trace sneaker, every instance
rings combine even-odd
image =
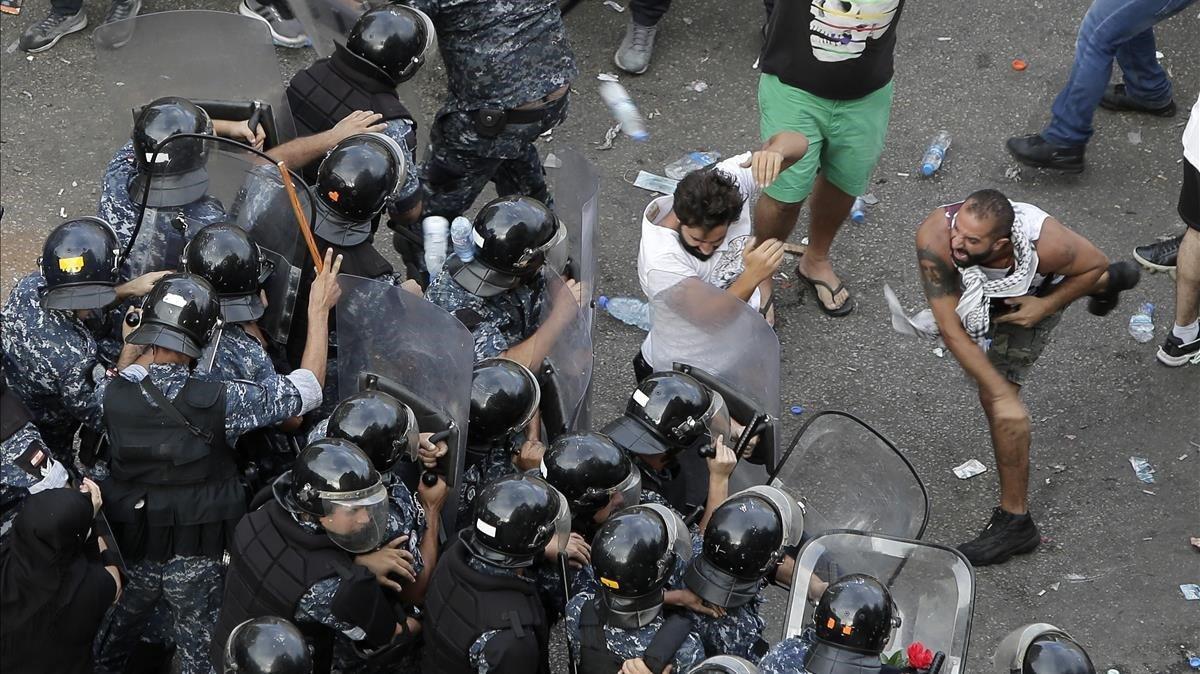
[[[0,0],[0,13],[3,13],[13,15],[17,15],[21,12],[22,0]]]
[[[128,19],[137,16],[141,7],[141,0],[113,0],[103,22],[105,24]]]
[[[1190,361],[1200,363],[1200,336],[1189,342],[1185,343],[1178,337],[1171,332],[1158,351],[1156,356],[1158,361],[1169,367],[1181,367]]]
[[[1083,172],[1085,166],[1084,157],[1085,146],[1069,146],[1052,143],[1042,138],[1039,133],[1025,136],[1009,138],[1006,143],[1006,147],[1012,156],[1020,162],[1031,167],[1050,169],[1071,173]]]
[[[975,539],[958,546],[958,550],[976,567],[1003,563],[1016,554],[1026,554],[1036,549],[1041,541],[1039,532],[1030,514],[1014,515],[996,507],[988,524]]]
[[[264,4],[258,0],[241,0],[238,9],[239,14],[262,21],[268,25],[275,45],[288,48],[301,48],[309,45],[309,39],[300,23],[283,4]]]
[[[1172,100],[1164,105],[1150,106],[1133,98],[1126,93],[1125,84],[1114,84],[1107,88],[1100,102],[1100,107],[1113,111],[1124,112],[1137,112],[1162,117],[1172,117],[1176,115],[1177,109],[1176,103]]]
[[[1175,269],[1179,249],[1183,238],[1183,234],[1174,237],[1157,241],[1157,242],[1136,247],[1134,253],[1134,258],[1144,267],[1152,271],[1170,271]]]
[[[1104,292],[1089,297],[1087,309],[1091,314],[1098,316],[1105,316],[1118,306],[1120,292],[1134,288],[1139,283],[1141,272],[1137,265],[1132,262],[1125,260],[1110,264],[1108,271],[1109,278],[1108,286]]]
[[[72,33],[84,30],[88,24],[85,12],[82,8],[77,14],[69,15],[51,13],[40,21],[28,27],[22,35],[19,42],[20,49],[30,53],[36,53],[48,50],[57,44],[61,38]]]
[[[614,62],[622,70],[632,74],[641,74],[647,71],[650,64],[657,28],[656,26],[641,26],[631,20],[628,26],[623,41],[614,56]]]

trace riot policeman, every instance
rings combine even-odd
[[[582,433],[559,436],[547,449],[543,461],[545,479],[568,499],[572,515],[572,530],[591,542],[598,528],[614,513],[625,507],[642,503],[641,475],[627,454],[608,437],[598,433]]]
[[[214,635],[213,659],[236,626],[251,617],[264,614],[288,616],[296,622],[313,654],[313,672],[340,670],[362,665],[365,660],[405,654],[421,624],[408,615],[356,556],[375,550],[384,541],[388,508],[388,492],[372,462],[361,450],[345,440],[329,438],[308,444],[291,469],[273,483],[273,497],[265,506],[243,518],[235,532],[222,606]]]
[[[288,620],[273,616],[264,616],[247,620],[233,628],[226,641],[222,670],[224,674],[312,674],[312,659],[302,633]]]
[[[1095,668],[1087,652],[1069,634],[1054,626],[1043,622],[1018,627],[1002,640],[993,657],[993,671],[999,674],[1095,674]]]
[[[743,658],[732,655],[718,655],[705,659],[688,674],[758,674],[759,670],[755,664]]]
[[[538,559],[562,550],[569,535],[570,515],[564,497],[539,477],[522,474],[504,477],[487,486],[478,496],[472,521],[447,550],[433,576],[426,599],[425,652],[421,670],[427,674],[482,672],[505,674],[548,674],[549,625],[530,570]]]
[[[108,335],[115,318],[109,308],[121,301],[144,295],[165,272],[148,274],[121,284],[117,267],[119,239],[108,223],[92,216],[67,220],[53,229],[44,242],[38,270],[17,281],[0,313],[4,328],[0,337],[4,353],[4,377],[11,392],[24,404],[48,449],[58,461],[72,466],[72,439],[81,424],[93,429],[100,428],[100,409],[93,394],[95,383],[93,371],[103,361],[97,342]]]
[[[640,660],[651,672],[660,673],[667,665],[674,665],[675,671],[687,672],[704,657],[703,646],[686,613],[664,612],[666,584],[679,562],[688,560],[692,553],[691,537],[684,522],[668,508],[657,504],[631,506],[613,515],[597,532],[592,545],[592,566],[599,581],[599,590],[581,592],[568,601],[566,631],[581,674],[609,673],[621,670],[627,660]]]
[[[205,381],[191,376],[191,367],[220,327],[220,304],[212,285],[198,276],[181,272],[163,277],[143,302],[140,324],[128,334],[117,369],[96,386],[95,396],[110,440],[109,479],[103,482],[105,510],[129,566],[129,583],[111,617],[110,629],[98,649],[98,671],[120,671],[156,601],[162,598],[173,611],[174,637],[183,673],[208,671],[213,606],[217,601],[223,570],[221,562],[237,521],[246,511],[245,495],[232,448],[242,434],[306,412],[320,403],[326,344],[325,316],[337,300],[337,264],[327,256],[326,270],[314,284],[309,309],[312,330],[301,367],[286,376],[276,375],[256,383]]]

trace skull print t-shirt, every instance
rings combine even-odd
[[[849,100],[861,98],[886,85],[892,78],[896,28],[905,0],[791,0],[776,3],[769,22],[767,38],[761,54],[761,71],[775,76],[785,84],[826,99]]]

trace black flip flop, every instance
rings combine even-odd
[[[813,292],[818,306],[824,314],[830,317],[842,317],[851,313],[854,309],[854,298],[851,294],[844,303],[839,307],[831,309],[822,301],[817,290],[818,285],[830,292],[831,300],[835,299],[838,293],[845,290],[845,284],[841,282],[836,289],[818,279],[812,279],[802,274],[797,266],[795,272],[799,280],[803,281]]]

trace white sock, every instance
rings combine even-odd
[[[1173,326],[1172,334],[1186,344],[1196,340],[1200,335],[1200,319],[1187,326],[1182,326],[1177,323]]]

